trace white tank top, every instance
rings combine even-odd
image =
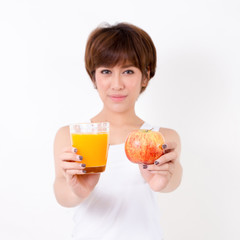
[[[159,218],[159,208],[157,200],[157,193],[152,191],[149,186],[141,175],[138,164],[131,163],[126,157],[124,149],[124,144],[110,145],[109,150],[107,164],[105,172],[101,173],[99,181],[95,188],[88,198],[76,207],[73,219],[75,223],[72,236],[74,240],[130,240],[134,239],[141,240],[162,240],[162,233]],[[144,122],[140,129],[152,129],[152,126]],[[158,131],[160,128],[154,128],[153,131]]]

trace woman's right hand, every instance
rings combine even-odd
[[[82,162],[83,157],[79,155],[78,156],[77,149],[72,147],[67,147],[63,149],[63,150],[59,155],[59,159],[60,167],[65,178],[67,184],[74,194],[80,198],[86,198],[92,191],[96,185],[100,177],[100,173],[94,174],[86,174],[85,168],[85,164],[80,163]]]

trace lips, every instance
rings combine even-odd
[[[110,99],[115,102],[120,102],[124,100],[127,96],[128,95],[124,95],[112,94],[114,95],[109,95]]]

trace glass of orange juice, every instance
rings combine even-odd
[[[100,122],[98,123],[88,123],[70,124],[70,130],[71,140],[72,146],[78,150],[77,153],[83,157],[82,163],[86,164],[86,168],[84,170],[88,173],[95,173],[104,172],[106,167],[108,153],[109,135],[109,122]]]

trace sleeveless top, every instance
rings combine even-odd
[[[101,173],[100,179],[92,193],[78,206],[74,208],[75,212],[73,218],[75,224],[72,235],[73,240],[130,240],[134,239],[141,240],[162,240],[162,234],[159,217],[159,208],[157,200],[158,193],[152,191],[147,183],[142,176],[138,164],[131,163],[125,156],[124,144],[109,145],[108,158],[105,172]],[[141,126],[141,129],[152,129],[153,127],[146,123]],[[159,128],[154,128],[153,131],[159,131]]]

